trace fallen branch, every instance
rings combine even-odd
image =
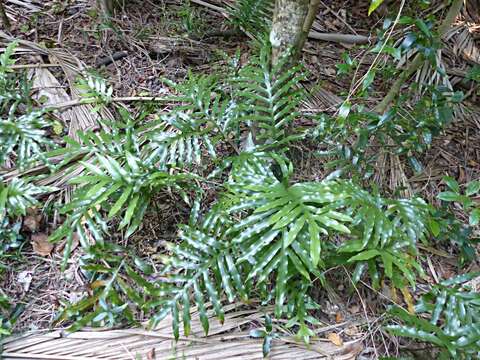
[[[97,69],[103,66],[107,66],[116,61],[128,56],[128,52],[126,51],[117,51],[111,55],[98,59],[97,60],[95,65]]]
[[[347,34],[335,33],[323,33],[317,32],[312,30],[309,34],[308,37],[312,39],[332,42],[352,44],[367,44],[373,39],[366,36],[360,35]]]

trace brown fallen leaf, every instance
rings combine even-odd
[[[353,305],[348,309],[351,314],[356,314],[360,312],[360,306],[357,305]]]
[[[342,313],[341,312],[337,312],[335,316],[335,320],[337,324],[342,322],[344,321],[344,317]]]
[[[343,341],[341,337],[336,333],[329,333],[327,337],[327,339],[335,345],[337,346],[341,346],[343,345]]]
[[[359,334],[359,330],[357,326],[353,325],[345,329],[345,334],[351,337],[353,337]]]
[[[43,256],[49,256],[52,251],[54,247],[54,245],[48,241],[48,237],[47,235],[43,233],[38,233],[40,234],[34,234],[31,236],[31,240],[34,252],[38,255]]]
[[[28,215],[24,218],[23,223],[23,228],[28,231],[31,232],[35,232],[39,229],[41,221],[41,215]]]

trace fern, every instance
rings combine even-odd
[[[376,288],[383,276],[397,287],[415,286],[415,277],[423,272],[416,260],[417,241],[426,241],[431,209],[421,200],[384,199],[379,193],[364,190],[352,181],[326,179],[315,182],[295,182],[293,165],[286,156],[288,145],[293,141],[304,137],[304,130],[291,126],[299,116],[300,103],[304,95],[300,83],[304,77],[301,66],[283,70],[282,64],[272,69],[270,62],[270,49],[267,45],[254,60],[226,80],[211,76],[191,77],[181,84],[167,82],[174,94],[167,98],[174,106],[166,113],[153,114],[147,109],[134,119],[127,112],[120,112],[121,121],[108,125],[112,130],[80,134],[80,142],[68,138],[69,150],[54,150],[51,154],[69,154],[57,168],[70,167],[71,182],[78,186],[71,202],[62,209],[67,219],[53,236],[54,241],[66,237],[65,265],[74,233],[78,234],[86,255],[82,260],[90,282],[97,284],[92,296],[65,309],[60,319],[65,320],[71,315],[76,320],[73,330],[88,324],[99,325],[112,324],[120,319],[132,321],[133,311],[127,302],[151,315],[151,325],[155,326],[167,316],[171,315],[175,337],[179,338],[181,325],[186,336],[191,332],[190,313],[194,306],[198,309],[204,331],[209,331],[208,314],[212,312],[223,322],[225,304],[259,297],[264,305],[274,304],[275,317],[288,317],[288,327],[296,327],[299,335],[306,340],[313,335],[307,324],[318,324],[309,313],[319,307],[309,295],[314,278],[325,284],[324,270],[336,265],[352,265],[354,282],[359,280],[367,269]],[[120,219],[119,226],[128,237],[138,228],[155,194],[171,189],[180,194],[192,207],[190,223],[179,227],[178,242],[164,244],[169,254],[161,257],[162,263],[156,276],[144,268],[133,254],[104,240],[114,217]],[[204,174],[208,169],[210,177],[222,175],[221,194],[207,212],[203,212],[200,196],[192,204],[185,191],[193,190],[200,194]],[[225,157],[219,149],[231,144],[238,154]],[[239,150],[242,140],[239,135],[244,135],[243,152]],[[71,161],[79,159],[79,164],[71,166]]]
[[[261,36],[267,33],[270,29],[271,23],[271,19],[273,12],[273,0],[237,0],[229,8],[230,20],[233,25],[241,29],[251,35],[255,37]]]
[[[22,215],[26,215],[26,210],[31,207],[38,205],[38,201],[36,197],[44,193],[48,193],[57,190],[53,187],[43,186],[37,186],[23,179],[15,178],[8,183],[0,183],[0,219],[7,217],[14,217]]]
[[[190,74],[188,79],[183,83],[179,84],[166,80],[167,84],[177,93],[170,100],[180,104],[167,114],[160,115],[160,121],[157,121],[155,126],[147,125],[151,128],[144,133],[149,144],[145,149],[148,154],[146,161],[154,159],[162,166],[191,168],[193,167],[202,168],[206,159],[215,161],[217,157],[216,147],[219,143],[224,142],[228,139],[232,131],[238,132],[239,121],[238,116],[238,105],[222,92],[222,84],[218,84],[218,78],[211,76],[194,76]]]
[[[123,213],[122,220],[119,225],[119,229],[126,229],[125,236],[129,237],[139,226],[154,194],[162,190],[169,188],[183,192],[182,185],[192,180],[192,176],[185,174],[174,175],[160,171],[151,166],[145,165],[138,157],[127,151],[122,159],[117,159],[99,154],[95,155],[96,165],[89,162],[80,162],[85,168],[84,175],[74,178],[71,183],[80,185],[72,201],[62,208],[62,213],[69,215],[64,223],[56,231],[52,236],[52,241],[59,240],[66,236],[68,244],[64,253],[64,265],[68,258],[74,232],[78,235],[82,245],[87,248],[89,247],[88,233],[91,233],[97,242],[103,244],[103,235],[107,233],[107,227],[106,220]],[[101,213],[102,211],[108,213],[106,219]]]
[[[364,271],[368,268],[374,287],[379,287],[380,274],[378,263],[382,264],[386,276],[392,280],[397,287],[402,288],[406,285],[403,279],[407,279],[411,286],[415,286],[415,272],[423,274],[422,269],[415,259],[417,252],[417,244],[419,240],[426,241],[429,232],[428,225],[430,217],[430,208],[420,199],[403,200],[387,199],[352,186],[349,184],[345,184],[351,195],[346,201],[350,211],[354,214],[352,223],[352,227],[355,231],[354,238],[346,242],[339,248],[339,252],[347,254],[351,257],[346,261],[357,264],[353,277],[355,282],[359,280]]]
[[[11,43],[0,57],[0,166],[4,166],[7,160],[9,160],[19,166],[22,170],[26,168],[36,161],[42,161],[47,162],[44,152],[55,147],[54,143],[48,139],[47,132],[47,128],[50,127],[50,122],[46,118],[46,111],[34,108],[31,95],[31,89],[32,81],[28,80],[25,73],[16,73],[11,70],[14,61],[11,57],[17,45],[16,43]]]
[[[76,86],[80,93],[85,103],[94,103],[95,105],[93,111],[97,111],[103,106],[107,105],[111,102],[113,93],[113,87],[108,85],[105,79],[97,74],[90,72],[85,75],[77,80]]]
[[[245,301],[248,297],[242,274],[242,268],[236,265],[234,245],[226,234],[227,224],[231,222],[220,207],[215,207],[209,213],[197,226],[181,226],[179,236],[182,241],[179,245],[171,247],[172,256],[165,259],[167,266],[165,270],[172,288],[164,293],[174,296],[167,296],[161,301],[152,300],[154,305],[160,304],[161,309],[152,319],[153,327],[168,314],[172,313],[174,333],[178,339],[179,334],[180,312],[181,310],[184,333],[187,337],[190,330],[190,303],[193,298],[198,309],[203,330],[207,333],[209,328],[206,303],[210,302],[218,318],[223,322],[224,314],[222,303],[223,293],[225,293],[228,301],[233,302],[237,297]]]
[[[317,266],[321,263],[322,237],[328,236],[330,232],[350,233],[345,223],[352,221],[350,217],[339,212],[343,206],[339,202],[347,196],[334,182],[289,184],[289,177],[294,169],[281,158],[274,156],[281,167],[282,179],[277,179],[266,161],[257,158],[243,159],[241,168],[233,171],[233,181],[229,184],[230,196],[235,197],[235,205],[230,208],[231,214],[239,214],[250,209],[251,213],[231,228],[230,232],[235,234],[233,241],[239,244],[240,250],[239,262],[250,262],[253,257],[257,258],[247,278],[258,277],[259,282],[266,281],[271,273],[279,267],[277,283],[280,288],[290,274],[284,273],[290,264],[296,271],[310,281],[310,273],[320,276]],[[277,316],[280,316],[284,289],[279,288],[277,299]]]
[[[237,90],[238,103],[241,104],[241,111],[240,120],[254,129],[254,136],[257,143],[266,145],[264,147],[269,148],[280,145],[301,137],[299,134],[290,134],[287,129],[299,115],[298,109],[301,101],[305,94],[299,85],[305,75],[300,72],[301,66],[295,66],[283,71],[283,62],[271,69],[270,60],[270,46],[264,45],[259,57],[254,59],[250,65],[241,69],[237,77],[233,79],[234,85]]]
[[[480,295],[469,288],[468,281],[478,278],[479,273],[469,273],[445,281],[435,286],[426,294],[422,297],[416,308],[416,314],[411,314],[401,308],[396,307],[391,310],[391,314],[403,321],[405,325],[387,325],[387,330],[393,334],[431,343],[441,348],[440,358],[445,359],[451,358],[468,360],[478,358],[480,354]],[[429,320],[425,319],[422,315],[428,316]]]

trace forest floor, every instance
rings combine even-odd
[[[11,35],[16,38],[26,40],[50,48],[59,48],[79,65],[94,69],[114,86],[114,97],[164,96],[171,91],[162,78],[178,81],[186,78],[189,72],[196,74],[220,71],[238,50],[243,61],[249,58],[249,37],[240,33],[231,33],[224,15],[214,6],[222,6],[221,0],[206,2],[202,5],[178,0],[154,1],[131,1],[108,22],[104,22],[88,0],[66,1],[29,1],[7,2],[7,11],[12,21]],[[60,305],[80,298],[89,291],[77,263],[80,247],[74,250],[65,273],[60,272],[61,246],[56,246],[48,256],[44,256],[27,243],[20,258],[12,258],[7,271],[0,280],[0,286],[8,296],[25,306],[15,328],[17,332],[50,327]],[[436,194],[444,188],[442,177],[449,174],[463,184],[480,177],[480,111],[474,107],[478,100],[474,92],[469,99],[473,113],[457,119],[437,138],[421,160],[425,167],[421,173],[414,173],[405,158],[385,160],[378,168],[378,186],[389,193],[400,183],[407,184],[413,192],[434,203]],[[380,329],[384,301],[404,301],[396,294],[391,294],[388,286],[377,293],[364,284],[353,293],[345,280],[344,269],[327,274],[335,286],[329,295],[317,294],[323,310],[320,316],[325,324],[337,325],[336,331],[348,338],[364,337],[365,357],[375,346],[380,352],[398,345]],[[365,47],[310,39],[304,48],[303,61],[310,73],[304,85],[312,96],[304,102],[304,112],[322,111],[332,116],[352,85],[352,76],[338,77],[336,65],[342,61],[342,54],[347,53],[354,59],[363,60],[358,72],[365,72],[372,60]],[[369,1],[339,0],[324,0],[321,12],[317,18],[316,31],[354,34],[370,36],[373,29],[381,25],[382,12],[367,16]],[[143,226],[127,242],[146,258],[156,256],[162,240],[173,237],[178,223],[188,216],[188,210],[183,211],[170,199],[157,199],[158,211],[147,214]],[[418,281],[418,292],[422,291],[422,284],[435,283],[466,269],[459,269],[456,251],[450,243],[421,248],[427,277]],[[295,165],[304,179],[322,179],[327,172],[321,160],[313,154],[321,148],[321,144],[305,143],[299,148]],[[32,64],[32,72],[53,60],[41,54],[26,51],[19,54],[17,64]],[[35,233],[50,234],[55,228],[55,217],[34,213]],[[57,66],[45,65],[66,91],[70,95],[70,85],[61,69]],[[374,103],[388,91],[388,84],[378,84],[377,89],[383,89],[367,101]],[[464,70],[469,62],[458,57],[452,68],[458,71]],[[130,100],[116,102],[117,106],[133,111]],[[120,57],[106,66],[100,65],[112,55]],[[356,326],[366,319],[369,326],[368,332]],[[479,264],[475,261],[469,264],[469,270],[479,270]],[[119,234],[113,234],[115,240],[126,244]]]

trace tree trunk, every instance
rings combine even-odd
[[[272,64],[276,65],[283,56],[290,56],[286,63],[292,63],[298,60],[309,32],[318,10],[320,0],[276,0],[271,32],[270,33],[270,41],[272,45]]]

